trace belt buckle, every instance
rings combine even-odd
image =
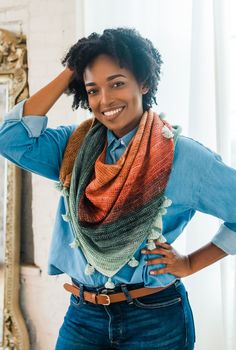
[[[111,303],[111,301],[109,295],[105,294],[101,294],[103,293],[99,294],[101,296],[105,296],[107,298],[107,302],[106,303],[102,303],[102,305],[110,305]]]

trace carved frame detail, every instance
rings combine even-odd
[[[5,220],[5,256],[4,279],[4,309],[3,332],[3,349],[10,350],[29,350],[29,340],[28,331],[26,327],[25,322],[20,309],[19,300],[20,276],[20,210],[21,188],[21,170],[12,163],[6,160],[6,170],[7,174],[5,211],[6,215]],[[0,76],[7,78],[9,86],[9,97],[8,101],[9,111],[15,104],[28,97],[28,93],[27,70],[28,70],[27,61],[26,36],[22,34],[14,33],[6,30],[0,29]]]

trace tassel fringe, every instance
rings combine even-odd
[[[166,207],[165,208],[170,206],[172,204],[172,200],[167,198],[168,197],[164,196],[164,200],[162,204],[162,207]]]
[[[161,112],[159,115],[160,119],[162,120],[166,119],[166,117],[165,113]]]
[[[59,182],[54,183],[54,185],[55,189],[59,191],[60,193],[63,189],[63,183],[59,181]]]
[[[67,222],[71,221],[71,217],[70,213],[67,212],[66,214],[62,214],[62,216],[63,220]]]
[[[115,284],[112,282],[111,277],[109,277],[107,282],[105,284],[105,288],[110,289],[114,289],[115,288]]]
[[[165,138],[169,139],[174,137],[174,135],[172,131],[165,125],[162,129],[162,134]]]
[[[148,243],[146,244],[147,248],[147,249],[152,250],[154,250],[156,247],[156,245],[153,239],[148,239]]]
[[[129,266],[132,267],[137,267],[139,265],[139,261],[134,258],[136,257],[132,257],[130,261],[128,263]]]
[[[85,274],[88,275],[92,275],[95,271],[95,269],[92,265],[88,264],[87,264],[85,268]]]
[[[74,249],[74,248],[78,248],[80,245],[78,240],[76,239],[70,243],[69,246]]]
[[[156,244],[155,244],[154,240],[157,240],[162,243],[166,242],[166,238],[162,235],[163,225],[162,216],[166,214],[167,213],[167,209],[166,208],[170,206],[172,203],[172,201],[165,196],[163,197],[163,201],[159,209],[158,215],[157,216],[155,220],[151,229],[151,231],[148,237],[147,243],[146,245],[149,250],[152,250],[156,248]]]
[[[60,192],[61,192],[64,197],[68,197],[69,195],[69,188],[65,187],[61,181],[57,182],[54,185],[55,189],[56,189]]]

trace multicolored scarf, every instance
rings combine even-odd
[[[127,263],[134,268],[139,262],[135,259],[134,254],[144,240],[148,238],[148,247],[152,250],[155,246],[153,239],[165,240],[162,234],[162,218],[171,202],[163,195],[171,172],[174,154],[174,145],[179,131],[179,127],[172,127],[151,110],[143,114],[136,133],[123,154],[115,164],[106,164],[105,159],[107,147],[107,128],[99,122],[94,123],[94,119],[86,120],[75,130],[68,141],[64,154],[60,174],[60,182],[57,187],[64,194],[67,211],[63,218],[71,223],[75,239],[71,246],[75,248],[79,246],[88,262],[85,273],[91,274],[95,269],[109,278],[107,287],[111,286],[111,278]]]

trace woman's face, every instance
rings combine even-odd
[[[120,138],[137,126],[143,113],[142,102],[142,96],[149,90],[137,82],[133,74],[129,70],[122,68],[110,57],[108,55],[102,54],[97,57],[84,71],[84,81],[88,96],[89,105],[95,117],[108,128],[114,132],[116,136]]]

